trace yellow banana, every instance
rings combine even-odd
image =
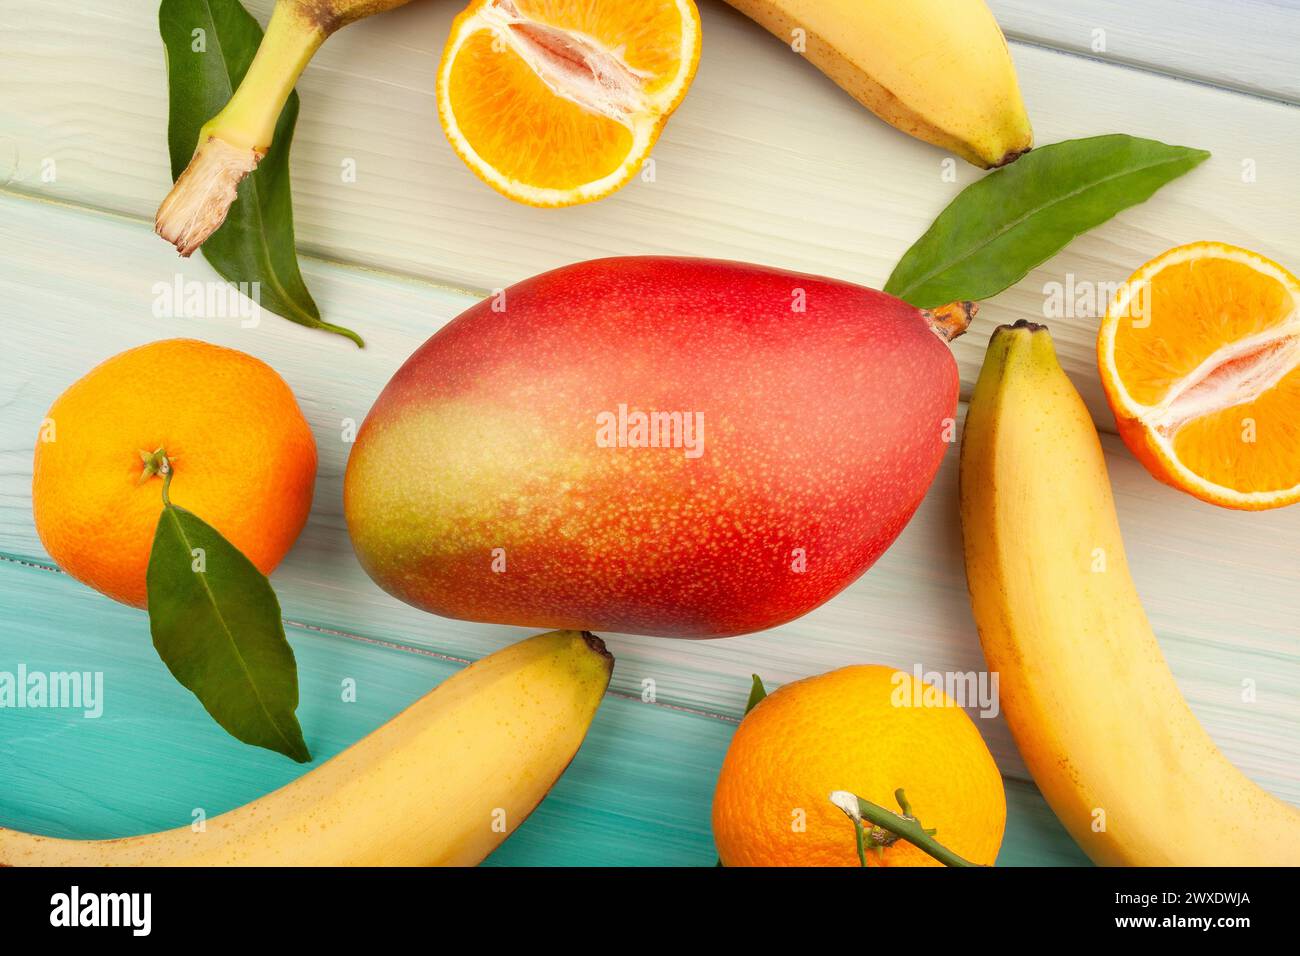
[[[1182,697],[1147,620],[1128,569],[1100,442],[1086,406],[1058,364],[1047,329],[1022,322],[995,331],[969,409],[961,451],[960,502],[968,586],[988,667],[1000,675],[1001,706],[1031,774],[1061,822],[1094,862],[1105,865],[1300,865],[1300,812],[1267,793],[1234,767],[1215,746]]]
[[[985,169],[1007,164],[1031,148],[1033,138],[1011,57],[1000,28],[983,0],[727,0],[736,8],[802,53],[838,85],[882,119],[906,133],[950,151]]]
[[[380,728],[318,768],[273,793],[208,821],[201,832],[189,827],[116,840],[65,840],[0,829],[0,866],[219,865],[267,866],[359,865],[476,865],[517,828],[548,792],[576,754],[607,687],[614,661],[598,637],[573,631],[557,631],[530,638],[485,657],[449,679]]]

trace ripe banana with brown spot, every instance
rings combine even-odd
[[[72,840],[46,837],[0,828],[0,866],[412,866],[477,864],[510,835],[540,802],[573,759],[607,688],[614,661],[598,637],[573,631],[556,631],[530,638],[492,654],[462,670],[380,728],[324,764],[273,793],[208,821],[201,832],[187,826],[154,834],[109,840]]]

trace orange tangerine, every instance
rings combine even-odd
[[[1113,299],[1098,334],[1099,376],[1125,442],[1156,478],[1208,502],[1236,509],[1261,510],[1300,501],[1300,281],[1280,265],[1249,250],[1213,242],[1198,242],[1174,248],[1142,266]]]
[[[830,793],[845,790],[897,813],[894,791],[903,788],[914,815],[925,828],[936,828],[935,840],[975,864],[994,864],[1005,829],[1006,807],[1002,778],[974,722],[947,694],[918,680],[914,675],[881,665],[847,667],[786,685],[765,698],[742,721],[725,756],[714,797],[711,822],[720,860],[726,866],[859,866],[854,825],[830,799]],[[901,839],[881,851],[866,854],[868,866],[939,866],[938,861]]]
[[[48,411],[35,451],[32,502],[36,529],[47,552],[66,573],[114,599],[140,608],[147,604],[146,571],[162,503],[160,477],[146,473],[143,458],[162,448],[173,470],[169,498],[213,526],[267,575],[277,565],[304,527],[311,505],[317,458],[313,436],[286,382],[264,362],[242,352],[194,340],[172,339],[137,347],[110,358],[70,386]]]
[[[692,0],[621,0],[612,4],[583,0],[477,0],[456,18],[443,54],[436,88],[440,121],[454,149],[478,176],[507,197],[535,206],[564,206],[599,199],[624,185],[641,166],[669,116],[685,96],[700,58],[701,32],[698,12]]]

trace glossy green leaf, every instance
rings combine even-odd
[[[167,504],[159,518],[147,572],[148,609],[154,646],[177,681],[194,693],[215,721],[240,741],[279,752],[301,763],[311,759],[295,714],[299,699],[295,657],[284,632],[278,600],[267,578],[215,529],[187,510]]]
[[[324,322],[302,277],[296,255],[288,158],[299,106],[297,92],[292,92],[279,118],[271,147],[252,174],[245,178],[224,223],[201,247],[204,257],[223,278],[234,283],[257,283],[260,307],[300,324],[345,335],[361,346],[363,341],[352,331]],[[170,105],[168,139],[173,180],[187,167],[198,143],[200,128],[224,107],[248,69],[263,35],[257,21],[235,0],[161,0],[159,23],[167,60]]]
[[[1192,169],[1210,156],[1208,152],[1120,134],[1114,134],[1061,142],[1038,148],[965,188],[898,262],[884,290],[920,308],[931,308],[958,301],[987,299],[1008,288],[1067,245],[1075,237],[1150,197],[1160,187]]]

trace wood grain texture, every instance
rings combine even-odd
[[[268,793],[310,768],[230,739],[208,717],[196,700],[173,680],[150,645],[146,615],[88,593],[61,573],[0,559],[0,606],[5,609],[6,627],[0,631],[0,671],[86,671],[103,673],[103,715],[92,719],[72,709],[0,710],[0,763],[6,769],[0,795],[0,825],[69,838],[109,838],[192,824],[196,810],[208,818]],[[712,789],[734,726],[731,722],[608,694],[576,759],[541,806],[488,861],[495,865],[646,865],[711,866],[716,858],[709,823]],[[317,765],[365,735],[456,671],[464,663],[289,627],[288,635],[298,661],[302,701],[298,714]],[[1012,783],[1007,790],[1012,817],[999,864],[1087,863],[1031,785]],[[343,681],[355,681],[356,701],[343,700]]]
[[[978,170],[884,126],[786,46],[720,2],[701,3],[706,38],[698,78],[655,149],[655,182],[636,182],[601,204],[545,211],[512,204],[478,181],[452,152],[436,121],[432,92],[437,59],[457,2],[417,3],[346,28],[324,45],[299,84],[302,106],[292,157],[296,225],[301,248],[315,255],[400,272],[482,292],[578,259],[614,254],[684,254],[748,260],[881,286],[901,254]],[[1300,109],[1020,45],[1013,50],[1039,143],[1118,130],[1212,150],[1211,160],[1145,203],[1077,241],[1011,290],[986,304],[982,319],[955,347],[968,389],[994,324],[1043,317],[1048,284],[1117,282],[1167,247],[1205,237],[1242,245],[1300,269],[1300,189]],[[123,0],[105,0],[91,13],[69,0],[7,0],[9,21],[32,24],[25,30],[0,31],[0,129],[0,162],[15,166],[8,189],[119,212],[150,221],[170,182],[165,148],[166,98],[163,58],[152,7]],[[1083,312],[1053,326],[1068,370],[1076,375],[1098,423],[1114,427],[1092,374],[1096,312]],[[248,5],[265,23],[271,0],[254,0]],[[344,163],[355,162],[356,182],[343,182]]]
[[[0,278],[0,299],[8,316],[39,316],[39,321],[9,322],[12,365],[0,421],[0,552],[48,561],[33,530],[30,511],[31,448],[37,426],[57,394],[97,362],[131,346],[173,335],[188,335],[251,352],[278,369],[295,391],[317,439],[320,462],[312,516],[301,539],[273,578],[287,617],[305,624],[473,659],[522,636],[526,631],[433,618],[380,592],[355,562],[342,517],[342,477],[350,445],[347,438],[391,374],[424,339],[474,299],[418,282],[308,259],[304,269],[320,300],[342,323],[364,328],[371,345],[366,350],[266,315],[255,329],[240,328],[238,318],[154,316],[155,284],[203,280],[206,266],[174,259],[143,224],[126,219],[0,196],[0,259],[11,266]],[[1114,437],[1107,437],[1112,476],[1135,576],[1157,631],[1190,700],[1224,750],[1253,778],[1284,797],[1300,801],[1300,648],[1296,625],[1300,507],[1261,514],[1234,513],[1197,502],[1152,480]],[[633,697],[648,691],[665,704],[735,717],[740,715],[752,672],[777,685],[849,663],[875,662],[940,671],[979,670],[983,665],[965,591],[956,505],[956,453],[952,451],[914,521],[874,569],[831,602],[795,622],[761,634],[711,642],[683,642],[628,635],[611,639],[621,663],[614,686]],[[1026,775],[1004,723],[1000,719],[979,721],[1003,772],[1020,779]],[[1239,701],[1244,677],[1258,681],[1260,699],[1248,707]],[[78,262],[76,283],[69,283],[69,261]]]
[[[1300,104],[1300,71],[1296,67],[1296,52],[1300,47],[1300,5],[1291,0],[1073,0],[987,0],[1011,41],[1029,41],[1112,61]]]

